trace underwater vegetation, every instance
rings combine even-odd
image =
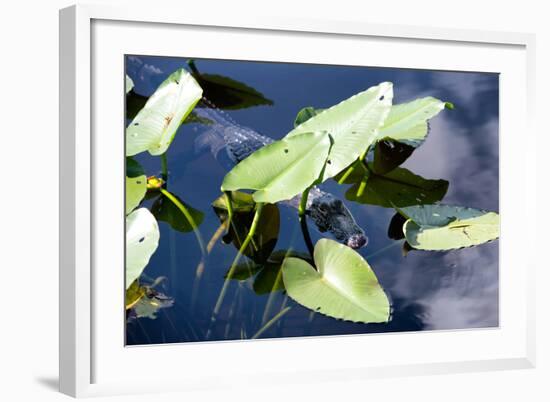
[[[220,128],[213,112],[201,112],[198,107],[233,110],[273,103],[256,90],[231,78],[200,72],[193,61],[188,61],[188,69],[180,68],[169,75],[149,98],[135,94],[131,78],[126,76],[127,125],[126,130],[126,305],[128,320],[143,317],[155,318],[158,309],[171,307],[174,301],[158,289],[164,278],[153,280],[146,275],[149,262],[161,242],[158,222],[164,222],[177,232],[192,233],[203,258],[196,271],[199,279],[207,256],[215,245],[221,243],[234,249],[233,261],[227,269],[204,337],[209,340],[232,283],[253,278],[253,291],[260,296],[280,291],[312,313],[358,323],[387,323],[391,321],[392,303],[376,276],[376,269],[356,250],[367,245],[367,236],[340,199],[319,189],[324,182],[331,181],[346,188],[345,197],[348,202],[379,206],[396,210],[388,234],[392,239],[405,239],[404,250],[443,251],[477,246],[498,239],[500,222],[498,213],[463,206],[440,204],[450,184],[445,180],[426,179],[400,166],[428,139],[429,121],[440,113],[453,113],[454,104],[429,96],[399,104],[393,104],[393,83],[383,81],[328,108],[319,109],[306,104],[296,115],[293,129],[277,141],[247,134],[247,130],[235,126]],[[171,193],[166,156],[180,125],[198,121],[214,130],[223,130],[222,137],[229,147],[234,164],[220,183],[210,183],[219,190],[219,197],[211,200],[212,210],[219,220],[220,227],[207,242],[199,229],[206,215],[185,202],[185,195]],[[282,204],[294,206],[308,253],[277,249],[281,226],[279,208]],[[293,307],[284,303],[276,313],[269,299],[260,326],[248,338],[258,338]],[[144,152],[158,158],[163,171],[159,176],[145,171],[133,157]],[[312,244],[308,222],[327,236]],[[153,200],[150,208],[142,206],[144,200]]]

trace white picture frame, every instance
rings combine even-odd
[[[221,15],[138,6],[130,8],[78,5],[60,11],[60,391],[76,397],[125,393],[185,390],[231,386],[231,375],[239,374],[260,384],[276,380],[280,383],[308,382],[408,375],[534,367],[535,362],[534,323],[534,262],[527,257],[519,259],[509,245],[514,244],[528,256],[533,244],[511,229],[520,226],[534,234],[535,212],[526,202],[535,195],[535,179],[526,174],[528,169],[535,170],[535,151],[526,147],[514,148],[513,131],[524,132],[523,140],[534,142],[533,118],[534,80],[534,36],[529,34],[370,24],[366,22],[309,20],[253,15]],[[116,210],[107,210],[101,199],[103,189],[96,186],[108,172],[122,172],[121,138],[108,140],[94,135],[94,130],[108,128],[112,120],[102,114],[100,102],[112,109],[114,117],[124,101],[104,96],[104,85],[98,84],[117,78],[105,75],[105,65],[120,73],[121,54],[155,52],[172,56],[174,47],[167,41],[155,48],[155,40],[180,31],[187,36],[201,32],[203,39],[201,55],[209,56],[219,34],[230,35],[243,41],[240,47],[227,40],[217,54],[224,57],[287,60],[292,56],[281,45],[306,40],[313,44],[338,40],[344,53],[347,45],[379,47],[404,46],[415,50],[417,57],[391,56],[389,50],[379,50],[385,59],[380,65],[500,72],[503,76],[501,95],[501,212],[502,216],[501,271],[501,327],[495,330],[462,331],[453,352],[443,353],[445,344],[458,340],[454,331],[408,334],[384,334],[374,337],[352,336],[236,342],[210,342],[186,346],[174,345],[125,348],[120,334],[123,329],[118,299],[123,270],[109,282],[98,269],[107,257],[117,260],[123,253],[122,232],[105,233],[105,221],[123,223],[123,216]],[[176,374],[142,381],[131,371],[138,360],[154,358],[160,366],[180,361],[185,355],[186,366]],[[373,346],[370,362],[358,364],[345,357],[347,352],[363,349],[366,341]],[[271,44],[268,54],[254,48],[255,34]],[[330,55],[293,55],[299,60],[330,61]],[[250,369],[259,356],[269,356],[270,367]],[[129,30],[141,40],[131,44],[123,33]],[[399,352],[392,356],[377,355],[386,346]],[[521,182],[521,192],[511,193],[510,181]],[[435,63],[428,57],[435,48],[443,60]],[[516,163],[514,171],[505,164],[512,152]],[[100,303],[94,296],[99,287],[106,296]],[[322,348],[326,356],[321,362],[315,352]],[[242,356],[236,367],[223,365]],[[215,369],[203,362],[219,359]],[[101,243],[109,242],[114,249],[102,249]],[[120,123],[113,126],[112,131],[122,133]],[[123,189],[111,188],[121,198]],[[147,30],[150,40],[139,34]],[[119,141],[111,147],[104,141]],[[366,63],[359,59],[348,62]]]

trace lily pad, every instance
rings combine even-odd
[[[353,186],[350,187],[346,193],[347,200],[358,202],[364,204],[376,205],[388,208],[397,207],[402,207],[425,204],[432,204],[441,200],[445,195],[448,188],[449,182],[441,179],[434,180],[421,177],[404,168],[397,168],[384,175],[380,175],[373,173],[365,173],[361,174],[359,169],[356,170],[360,173],[351,175],[346,182],[354,182]],[[357,194],[362,178],[366,176],[366,186],[362,195],[358,197]]]
[[[295,128],[288,134],[286,138],[309,132],[323,130],[328,132],[333,137],[334,143],[327,162],[327,166],[324,172],[323,181],[336,175],[358,158],[378,138],[379,128],[384,122],[390,110],[393,96],[393,85],[387,81],[357,94],[344,101],[317,114]]]
[[[254,279],[253,286],[254,292],[259,295],[285,290],[282,274],[282,266],[285,259],[290,257],[299,258],[308,262],[313,263],[310,254],[294,250],[278,250],[272,253],[266,263],[264,263]]]
[[[249,261],[239,264],[234,271],[231,279],[241,281],[246,280],[254,276],[253,289],[255,293],[260,295],[277,291],[284,290],[284,285],[281,270],[284,259],[288,257],[293,257],[302,259],[311,262],[309,253],[305,253],[293,250],[277,250],[272,253],[264,263],[256,263]]]
[[[147,208],[140,208],[130,213],[126,218],[126,287],[128,288],[141,274],[149,262],[152,255],[157,250],[160,235],[157,221]]]
[[[279,291],[285,289],[283,281],[282,276],[281,270],[282,266],[281,262],[278,263],[274,262],[270,262],[265,264],[263,268],[256,276],[253,283],[253,290],[257,295],[261,295]]]
[[[410,145],[417,148],[425,139],[428,133],[428,120],[436,116],[439,112],[445,108],[445,103],[433,97],[425,97],[406,103],[393,105],[388,116],[379,132],[378,140],[390,139]]]
[[[160,194],[151,207],[151,211],[158,221],[162,221],[167,223],[175,230],[185,233],[190,232],[197,228],[204,221],[204,213],[192,207],[173,194],[172,194],[187,210],[192,221],[192,223],[185,215],[174,203],[162,194]]]
[[[403,226],[403,231],[409,245],[416,249],[427,250],[448,250],[474,246],[497,239],[500,233],[500,218],[498,213],[458,206],[440,205],[425,205],[403,208],[398,211],[408,219]]]
[[[221,187],[221,191],[234,191],[244,189],[258,190],[253,193],[253,198],[255,202],[275,203],[284,200],[288,200],[301,193],[318,181],[327,160],[331,145],[331,139],[328,133],[321,131],[316,131],[284,138],[261,148],[235,166],[225,177]]]
[[[339,319],[365,323],[376,323],[387,322],[390,317],[390,303],[374,272],[362,256],[352,249],[335,241],[327,239],[322,239],[317,242],[314,251],[314,260],[318,270],[304,260],[291,257],[285,259],[282,268],[284,285],[289,296],[300,304],[314,311]]]
[[[148,97],[138,94],[134,91],[132,91],[126,95],[126,118],[130,121],[135,118],[137,114],[145,105],[147,103]],[[187,117],[182,122],[182,124],[197,124],[210,125],[214,123],[211,120],[197,115],[194,110],[187,115]]]
[[[147,189],[147,177],[144,175],[132,178],[126,177],[126,214],[128,214],[136,208],[144,197],[146,193]]]
[[[139,176],[145,175],[145,172],[142,166],[136,160],[131,157],[126,157],[126,176],[130,178],[135,178]]]
[[[202,90],[193,77],[182,68],[173,73],[161,84],[132,121],[126,130],[126,155],[131,156],[146,151],[153,155],[161,155],[166,151],[173,139],[179,126],[191,111],[202,96]]]
[[[204,91],[205,97],[211,102],[213,107],[226,110],[234,110],[263,105],[273,105],[273,101],[267,98],[261,93],[255,89],[239,81],[225,76],[214,74],[207,74],[199,72],[194,61],[189,59],[188,64],[192,70],[192,74]]]
[[[406,103],[393,105],[388,116],[380,129],[374,154],[373,168],[376,173],[383,174],[389,172],[403,163],[412,153],[416,148],[422,144],[429,132],[429,128],[428,121],[445,108],[446,103],[432,97],[425,97]]]

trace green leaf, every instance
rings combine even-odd
[[[253,195],[254,202],[272,203],[293,198],[318,181],[326,162],[331,145],[330,136],[325,132],[318,131],[287,137],[261,148],[235,166],[225,177],[221,187],[222,191],[233,191],[243,189],[257,190]]]
[[[257,274],[253,283],[253,289],[256,294],[261,295],[286,289],[285,288],[282,277],[281,270],[282,265],[281,262],[277,263],[268,262],[264,266],[262,270]]]
[[[128,214],[138,206],[145,195],[147,191],[147,179],[145,175],[140,176],[131,178],[126,177],[126,214]]]
[[[132,79],[127,75],[125,77],[125,90],[127,95],[133,88],[134,86],[134,83]]]
[[[290,257],[300,258],[307,261],[311,261],[309,254],[293,250],[279,250],[273,252],[264,263],[254,263],[250,261],[239,264],[234,271],[232,279],[241,281],[246,280],[254,276],[253,289],[255,293],[260,295],[277,291],[284,290],[284,285],[282,278],[281,268],[285,258]]]
[[[126,176],[130,178],[134,178],[140,176],[145,175],[145,172],[142,166],[136,161],[131,157],[126,157]]]
[[[262,268],[255,277],[253,284],[253,289],[256,294],[260,295],[285,290],[284,284],[281,271],[284,260],[289,257],[299,258],[312,263],[310,254],[294,250],[279,250],[272,253],[267,261],[263,264]]]
[[[393,96],[393,84],[385,82],[359,93],[342,102],[323,111],[299,125],[288,134],[287,138],[303,133],[322,130],[326,131],[332,136],[334,143],[329,156],[324,174],[323,181],[336,175],[349,165],[367,150],[370,145],[378,138],[378,131],[389,113]]]
[[[192,207],[173,194],[172,194],[187,210],[193,222],[190,222],[183,212],[170,200],[162,194],[160,194],[151,207],[151,211],[158,221],[162,221],[168,223],[173,229],[184,233],[191,232],[203,222],[204,218],[204,213]]]
[[[300,110],[297,115],[294,122],[294,127],[296,127],[325,110],[326,109],[314,109],[316,108],[309,106],[311,107],[306,107]]]
[[[429,131],[428,120],[436,116],[439,112],[445,108],[445,103],[433,97],[425,97],[404,104],[393,105],[387,118],[381,128],[377,139],[378,141],[374,154],[373,168],[376,173],[383,174],[388,172],[399,166],[411,155],[414,150],[423,143]]]
[[[333,240],[322,239],[317,242],[314,251],[314,259],[317,270],[306,261],[291,257],[285,259],[282,269],[284,285],[289,296],[300,304],[312,310],[335,318],[364,323],[376,323],[387,322],[390,317],[390,303],[376,276],[367,262],[354,250]]]
[[[137,114],[145,105],[148,99],[148,97],[138,94],[133,91],[126,95],[126,118],[130,120],[134,119]],[[198,124],[209,125],[213,124],[212,120],[199,116],[193,111],[188,114],[188,115],[182,123],[183,124],[191,124],[193,123]]]
[[[243,254],[250,258],[257,263],[262,263],[266,261],[272,252],[276,245],[278,238],[280,226],[280,213],[278,207],[273,204],[266,204],[264,206],[257,225],[256,230],[249,245],[245,249]],[[239,192],[232,192],[233,218],[227,234],[224,238],[227,242],[231,242],[238,251],[241,247],[243,242],[250,230],[255,212],[255,204],[250,194]],[[222,223],[227,222],[228,216],[225,196],[221,196],[213,203],[214,211]]]
[[[428,133],[428,120],[432,118],[445,108],[445,103],[433,97],[425,97],[407,103],[399,104],[392,106],[391,110],[379,132],[378,140],[390,139],[410,145],[417,148],[425,139]]]
[[[126,130],[126,155],[131,156],[146,151],[153,155],[161,155],[167,150],[181,123],[191,111],[202,96],[202,90],[192,76],[182,68],[173,73],[161,84],[132,121]]]
[[[152,214],[145,208],[140,208],[130,213],[126,218],[126,287],[128,288],[141,274],[149,262],[152,255],[157,250],[160,235],[157,222]]]
[[[408,243],[414,248],[424,250],[448,250],[479,245],[498,238],[500,231],[500,218],[498,213],[458,206],[440,205],[425,205],[405,208],[398,210],[408,219],[403,226],[403,231]]]
[[[347,200],[358,202],[364,204],[376,205],[388,208],[425,204],[431,204],[440,201],[445,195],[447,191],[449,183],[445,180],[437,180],[425,179],[403,168],[397,168],[384,175],[378,175],[373,173],[361,174],[352,173],[346,182],[354,181],[354,185],[350,187],[346,193]],[[366,186],[362,195],[358,197],[357,194],[362,178],[366,177]]]
[[[248,279],[252,277],[261,270],[265,267],[261,264],[248,260],[244,262],[239,264],[235,268],[231,277],[232,280],[243,281]],[[228,278],[227,272],[224,276],[224,278]]]
[[[234,212],[245,213],[253,212],[255,209],[256,203],[255,203],[251,194],[246,193],[238,191],[231,192],[231,205]],[[211,204],[217,213],[220,212],[226,213],[228,209],[227,203],[227,199],[225,195],[221,195]]]
[[[193,76],[204,90],[205,97],[217,108],[225,110],[234,110],[263,105],[273,105],[273,101],[266,98],[262,93],[247,85],[231,78],[215,74],[203,74],[198,71],[193,60],[187,62],[193,71]]]

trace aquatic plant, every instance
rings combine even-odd
[[[233,211],[231,221],[229,223],[228,202],[228,197],[222,195],[213,202],[212,206],[221,223],[228,228],[227,233],[222,240],[226,243],[232,243],[237,250],[241,249],[243,242],[250,230],[254,218],[256,205],[251,194],[236,191],[231,193],[230,197]],[[263,263],[270,257],[278,240],[280,224],[280,213],[277,205],[267,203],[264,207],[261,215],[258,220],[257,227],[250,243],[247,247],[243,249],[243,254],[256,263]]]
[[[281,140],[260,149],[238,164],[225,177],[221,187],[222,191],[245,189],[257,190],[251,197],[257,202],[276,202],[289,199],[302,192],[299,214],[305,241],[314,257],[317,270],[304,260],[293,258],[285,259],[282,265],[283,285],[290,296],[304,306],[332,317],[365,322],[380,322],[389,320],[389,303],[386,297],[382,315],[370,312],[368,306],[378,306],[376,301],[364,299],[358,308],[356,293],[351,293],[356,283],[361,283],[359,277],[345,274],[360,256],[351,249],[343,245],[323,239],[313,249],[305,221],[305,209],[309,188],[333,176],[341,184],[353,184],[346,193],[346,198],[353,201],[397,209],[404,214],[410,214],[403,227],[404,234],[412,247],[419,249],[450,249],[473,245],[498,237],[498,229],[493,224],[498,221],[498,215],[494,213],[483,218],[472,215],[467,220],[464,211],[456,211],[452,219],[448,210],[441,210],[453,220],[434,228],[434,221],[415,212],[418,205],[440,202],[447,190],[448,182],[444,180],[427,180],[399,166],[424,142],[429,130],[428,121],[446,107],[452,110],[452,105],[429,96],[392,107],[393,87],[391,83],[382,83],[327,109],[305,108],[299,111],[294,123],[296,127]],[[238,262],[242,249],[238,254],[226,276],[226,280],[217,302],[213,317],[218,313],[229,282],[235,273],[242,275]],[[251,277],[256,272],[270,272],[275,279],[279,273],[273,264],[260,267],[247,267]],[[324,133],[331,141],[320,147],[315,140],[314,133]],[[291,140],[299,137],[301,147],[294,148]],[[371,149],[374,154],[371,163],[366,160]],[[374,280],[378,284],[375,275],[369,267],[368,273]],[[231,217],[231,201],[227,197],[229,213]],[[286,153],[292,153],[293,159],[285,158]],[[252,225],[248,238],[255,233]],[[336,259],[332,254],[343,256]],[[261,209],[256,211],[256,220]],[[444,234],[436,240],[437,234]],[[273,289],[282,287],[276,284]]]
[[[221,186],[221,191],[234,191],[244,189],[257,190],[251,195],[256,203],[274,203],[284,200],[288,200],[301,193],[319,180],[324,167],[325,167],[331,146],[331,139],[327,131],[317,131],[315,132],[306,132],[299,135],[290,136],[263,147],[238,164],[225,176]]]
[[[442,200],[447,192],[449,181],[438,179],[426,179],[411,172],[410,170],[400,167],[395,168],[384,174],[379,174],[367,169],[362,162],[357,161],[363,166],[356,169],[344,182],[344,184],[353,184],[346,192],[346,199],[363,204],[377,205],[385,208],[402,207],[425,204],[431,204]],[[365,189],[362,194],[358,197],[359,188],[363,182],[367,183]]]
[[[289,296],[302,305],[312,310],[335,318],[365,323],[382,322],[388,322],[390,315],[390,303],[376,276],[367,262],[354,250],[331,239],[320,239],[315,246],[313,258],[315,263],[315,268],[305,260],[292,257],[287,257],[284,261],[282,267],[284,286]]]
[[[147,101],[144,107],[139,111],[126,130],[126,156],[132,156],[147,150],[151,155],[160,155],[165,153],[173,139],[177,130],[183,121],[189,114],[202,96],[202,89],[191,75],[183,69],[179,69],[170,75]]]
[[[126,240],[126,277],[127,297],[139,297],[131,303],[136,315],[154,317],[154,314],[136,312],[140,305],[142,309],[154,308],[150,300],[146,303],[140,300],[145,298],[145,294],[133,288],[141,289],[138,280],[158,246],[160,234],[157,219],[168,223],[175,229],[183,232],[194,231],[201,249],[205,249],[197,227],[203,219],[203,213],[192,208],[164,188],[166,177],[162,180],[153,176],[148,178],[140,164],[130,157],[147,150],[151,155],[162,155],[163,175],[167,176],[166,158],[165,154],[174,137],[177,130],[181,124],[190,113],[202,95],[202,90],[190,74],[182,68],[172,73],[147,100],[126,129]],[[145,197],[148,191],[159,194],[150,212],[147,208],[137,208]],[[126,76],[126,94],[132,94],[134,85],[130,77]]]
[[[294,301],[312,311],[338,319],[364,323],[384,323],[390,321],[390,302],[368,261],[350,247],[328,239],[321,239],[313,246],[307,228],[306,203],[310,189],[331,178],[347,187],[346,198],[353,202],[397,209],[389,235],[396,239],[406,238],[406,247],[421,250],[447,250],[478,245],[499,238],[499,217],[497,213],[438,204],[445,196],[449,183],[441,179],[426,179],[401,166],[426,139],[429,132],[429,121],[446,108],[452,110],[453,104],[431,97],[426,97],[393,106],[393,83],[383,82],[328,108],[305,107],[298,112],[292,130],[284,137],[255,151],[227,173],[219,188],[224,193],[211,204],[221,224],[206,246],[199,229],[204,214],[167,189],[168,173],[166,153],[182,122],[214,123],[192,111],[205,91],[212,102],[209,106],[230,109],[273,104],[259,92],[231,78],[200,72],[194,62],[189,61],[190,73],[181,68],[172,73],[149,98],[136,94],[131,79],[126,76],[127,118],[131,120],[126,131],[126,200],[127,228],[126,306],[135,316],[154,318],[159,306],[169,307],[173,302],[151,304],[147,302],[147,289],[139,279],[159,243],[158,219],[181,233],[194,232],[202,254],[193,288],[192,306],[197,295],[205,259],[220,235],[226,244],[232,244],[236,251],[215,304],[205,339],[209,339],[227,293],[230,283],[248,281],[256,295],[268,295],[260,326],[240,336],[258,338],[293,308],[284,301],[279,309],[273,302],[275,293],[285,292]],[[280,218],[277,203],[290,200],[301,195],[298,216],[309,255],[292,249],[274,251],[279,238]],[[162,176],[148,176],[132,156],[145,151],[160,157]],[[150,209],[138,207],[147,198],[153,200]]]
[[[151,256],[157,250],[160,235],[157,221],[147,208],[139,208],[129,214],[126,218],[126,287],[128,288],[141,274],[149,262]]]
[[[422,205],[397,209],[407,219],[403,226],[403,231],[409,245],[416,249],[425,250],[448,250],[479,245],[497,239],[499,235],[500,219],[497,213],[457,206],[441,205]]]
[[[390,111],[393,95],[393,83],[385,82],[372,87],[312,116],[302,122],[286,135],[290,138],[306,132],[317,131],[325,131],[329,133],[334,141],[321,182],[335,176],[359,157],[364,160],[368,147],[377,139],[380,127]]]
[[[208,93],[208,99],[212,106],[224,110],[235,110],[264,105],[273,105],[273,101],[265,97],[262,93],[240,81],[218,74],[211,74],[200,72],[196,64],[195,60],[188,60],[187,63],[191,70],[192,75],[207,95]]]

